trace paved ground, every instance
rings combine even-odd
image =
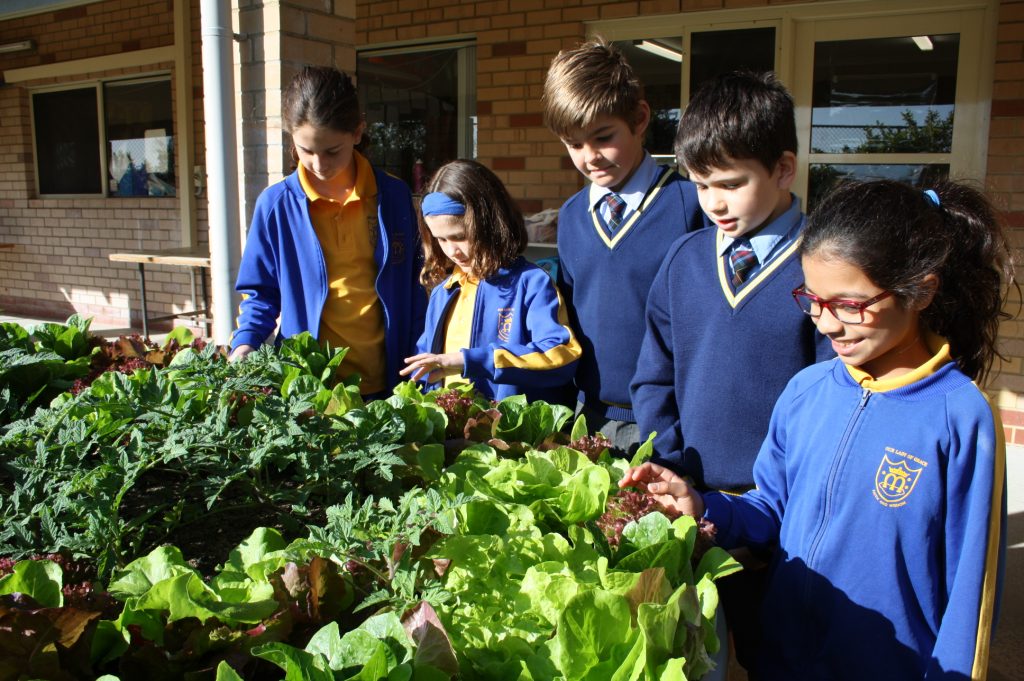
[[[989,681],[1024,681],[1024,446],[1010,446],[1007,452],[1008,514],[1008,546],[1006,572],[1000,617],[997,627],[990,660]]]
[[[1024,681],[1024,446],[1009,446],[1007,453],[1008,521],[1008,549],[1005,584],[1002,596],[1000,617],[991,653],[989,681]],[[132,330],[95,325],[90,330],[109,339]],[[746,678],[741,669],[730,664],[728,676],[731,681],[739,681]],[[28,327],[38,321],[1,315],[0,322],[13,321]],[[162,336],[155,335],[153,339],[158,341]]]

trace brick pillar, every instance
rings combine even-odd
[[[332,65],[351,74],[355,73],[355,0],[235,0],[237,31],[243,35],[236,58],[236,109],[241,121],[242,156],[240,160],[242,213],[245,224],[250,221],[256,199],[263,189],[282,178],[292,168],[281,120],[281,94],[296,72],[305,64]]]

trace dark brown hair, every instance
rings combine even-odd
[[[354,133],[363,121],[356,88],[348,75],[332,67],[306,65],[294,77],[284,92],[282,102],[282,122],[284,130],[290,134],[303,125],[308,124],[317,128],[327,128],[335,131]]]
[[[500,268],[508,266],[525,251],[528,238],[522,213],[499,178],[489,169],[476,161],[463,159],[450,162],[439,168],[426,185],[424,193],[440,192],[466,206],[465,216],[453,216],[462,220],[472,251],[472,267],[475,275],[482,280],[493,276]],[[420,230],[425,260],[420,279],[425,286],[432,287],[444,279],[453,269],[453,263],[444,253],[420,217]]]
[[[726,168],[731,160],[757,159],[770,174],[785,151],[797,153],[797,142],[793,98],[773,73],[739,71],[722,75],[707,82],[693,97],[681,116],[674,145],[679,165],[704,176],[713,168]]]
[[[885,180],[859,183],[847,182],[828,195],[810,216],[800,246],[801,256],[818,255],[841,260],[859,268],[875,285],[894,294],[899,303],[908,308],[932,293],[924,280],[929,273],[938,276],[939,285],[931,302],[920,314],[924,326],[949,341],[951,353],[964,373],[980,382],[984,381],[998,352],[996,348],[999,319],[1011,317],[1002,310],[1008,285],[1015,285],[1011,253],[996,211],[982,193],[961,183],[940,180],[932,188],[939,200],[938,206],[921,190],[903,183]]]

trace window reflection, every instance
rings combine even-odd
[[[372,164],[403,179],[415,192],[419,192],[426,179],[443,164],[459,157],[459,83],[458,48],[451,48],[389,55],[362,56],[358,61],[358,85],[360,100],[366,111],[367,129],[364,151]]]
[[[815,47],[811,153],[947,153],[951,152],[959,34],[818,42]]]

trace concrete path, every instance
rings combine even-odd
[[[1024,681],[1024,446],[1008,446],[1007,453],[1008,525],[1006,574],[998,623],[991,653],[989,681]]]

